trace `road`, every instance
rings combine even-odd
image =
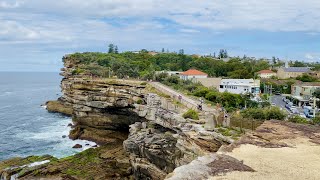
[[[285,107],[286,103],[282,100],[283,96],[278,95],[274,95],[273,97],[272,95],[272,103],[273,103],[278,107],[282,109],[288,110],[286,111],[290,113],[292,112]],[[297,108],[299,112],[299,113],[303,113],[303,109],[298,107]]]

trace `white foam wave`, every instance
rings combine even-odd
[[[28,165],[26,166],[29,167],[33,167],[45,164],[50,162],[50,160],[45,160],[43,161],[35,162]]]
[[[54,156],[58,158],[60,158],[76,154],[77,153],[85,150],[91,148],[97,144],[94,142],[89,141],[85,140],[72,140],[68,138],[69,131],[71,130],[71,127],[68,127],[68,124],[72,122],[70,118],[65,118],[67,119],[60,120],[57,122],[52,123],[45,127],[41,128],[39,132],[28,132],[22,133],[18,135],[20,138],[26,138],[30,140],[38,140],[46,142],[55,142],[55,144],[51,146],[44,152],[41,152],[41,154],[49,154]],[[71,147],[77,144],[83,145],[82,146],[82,148],[75,149]],[[67,136],[64,139],[63,136]]]

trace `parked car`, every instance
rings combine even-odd
[[[290,107],[293,106],[293,103],[291,102],[288,103],[284,106],[288,109],[292,108]]]
[[[303,118],[307,118],[305,114],[303,113],[299,113],[299,116]]]
[[[295,108],[297,107],[293,105],[289,108],[292,113],[294,110],[298,110]]]
[[[294,108],[291,110],[293,114],[300,114],[299,110],[295,108]]]
[[[274,103],[272,103],[271,106],[276,106],[276,104]]]
[[[278,91],[274,93],[276,94],[274,95],[280,95],[282,94]]]

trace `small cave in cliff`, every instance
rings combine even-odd
[[[73,121],[76,125],[74,129],[70,133],[70,138],[75,139],[83,139],[93,141],[101,145],[102,144],[112,143],[116,141],[123,141],[128,138],[129,130],[129,126],[137,122],[142,122],[146,121],[144,118],[140,117],[135,113],[128,108],[123,108],[111,107],[113,108],[94,109],[94,112],[89,112],[84,116],[74,116]]]

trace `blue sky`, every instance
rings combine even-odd
[[[120,51],[146,49],[159,51],[163,48],[173,51],[177,51],[182,48],[189,54],[212,54],[222,48],[227,50],[231,56],[250,56],[270,58],[274,56],[284,59],[311,61],[320,61],[320,1],[312,0],[218,0],[89,0],[0,0],[0,71],[59,71],[62,65],[61,58],[66,53],[90,51],[106,51],[108,43],[113,43],[119,46]]]

